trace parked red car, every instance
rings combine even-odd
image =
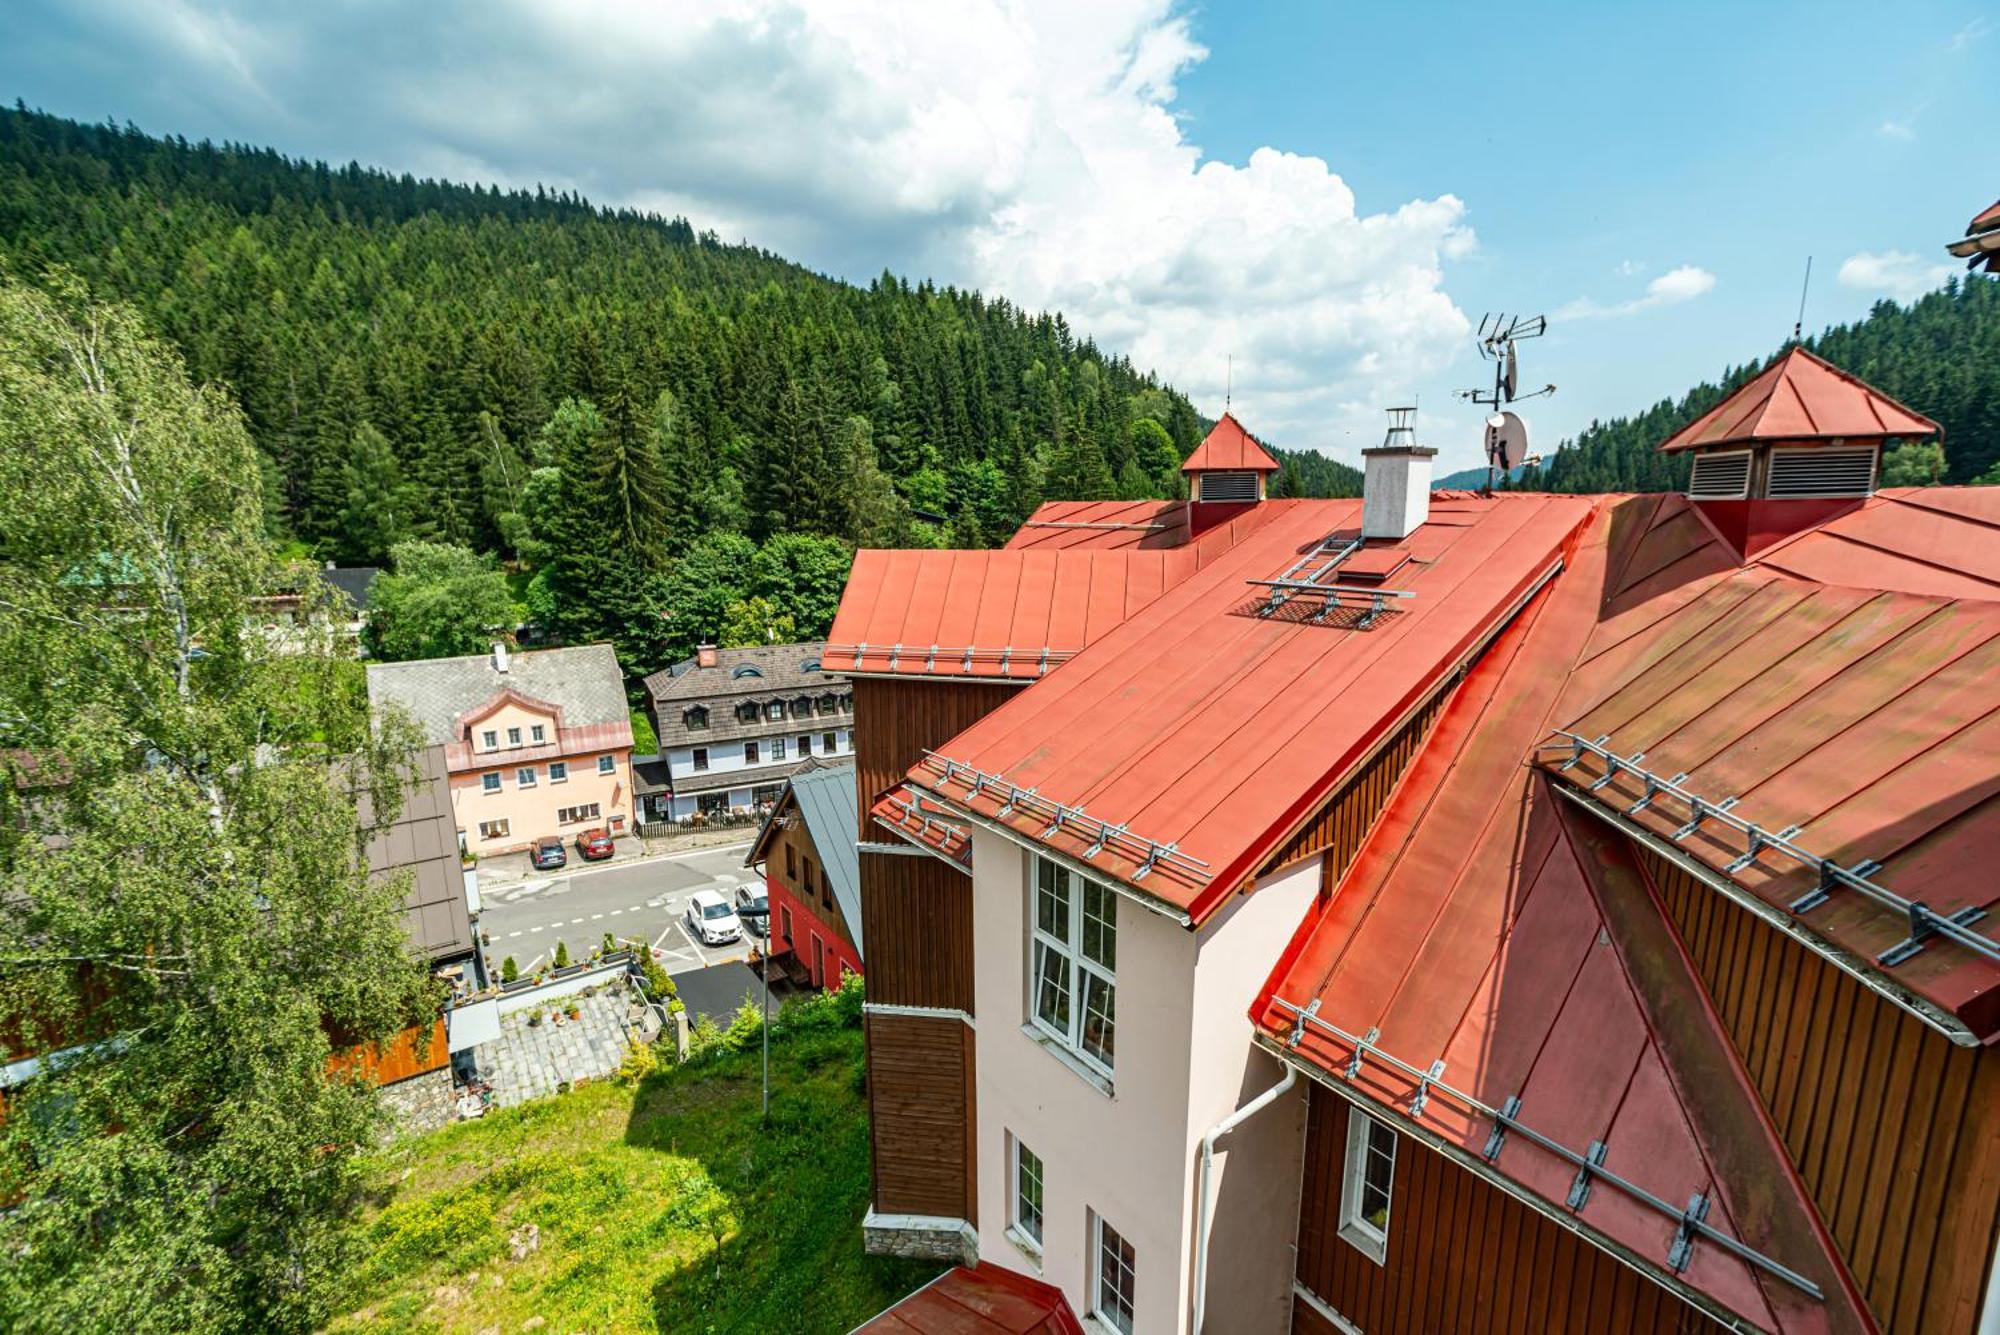
[[[612,857],[615,851],[615,846],[611,835],[606,829],[599,827],[582,831],[576,836],[575,845],[578,852],[585,860],[594,861]]]

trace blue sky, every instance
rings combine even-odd
[[[1807,329],[1860,318],[1876,300],[1910,292],[1866,265],[1840,269],[1853,255],[1901,252],[1919,260],[1923,287],[1950,263],[1941,246],[2000,191],[2000,142],[1969,128],[2000,122],[2000,12],[1975,4],[1520,4],[1497,8],[1276,3],[1206,6],[1193,29],[1211,55],[1182,80],[1178,105],[1203,151],[1228,159],[1274,139],[1329,160],[1368,207],[1447,191],[1465,200],[1479,250],[1448,269],[1447,289],[1468,314],[1499,308],[1550,312],[1551,333],[1528,352],[1523,381],[1559,383],[1558,395],[1524,410],[1550,443],[1591,420],[1636,409],[1774,350],[1795,321],[1806,256],[1814,257]],[[1583,320],[1557,314],[1584,301],[1608,308],[1644,298],[1648,281],[1685,264],[1715,275],[1714,287],[1693,300]],[[1427,402],[1478,372],[1463,362],[1415,385]]]
[[[1200,7],[1168,0],[840,0],[689,0],[671,5],[602,0],[364,0],[303,7],[270,0],[15,0],[0,10],[0,96],[81,118],[130,120],[153,132],[264,143],[289,153],[469,180],[578,188],[597,200],[672,211],[834,273],[864,280],[885,268],[970,285],[1069,314],[1075,326],[1165,376],[1214,414],[1232,383],[1237,414],[1268,439],[1349,459],[1380,436],[1381,408],[1419,398],[1420,432],[1450,469],[1476,463],[1479,414],[1449,396],[1481,378],[1470,328],[1490,308],[1547,312],[1551,334],[1526,352],[1524,382],[1562,387],[1525,408],[1539,446],[1768,353],[1790,332],[1806,255],[1815,257],[1808,327],[1859,317],[1876,299],[1915,296],[1950,273],[1942,247],[2000,188],[2000,8],[1990,0],[1907,0],[1897,5],[1371,5],[1273,0]]]

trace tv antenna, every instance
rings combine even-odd
[[[1491,391],[1476,389],[1458,391],[1458,397],[1493,410],[1485,424],[1484,441],[1489,469],[1485,494],[1491,495],[1499,476],[1533,460],[1527,453],[1527,427],[1519,416],[1505,409],[1506,404],[1555,393],[1554,383],[1525,394],[1519,392],[1519,342],[1540,337],[1546,332],[1547,322],[1543,315],[1525,316],[1496,312],[1483,316],[1476,335],[1476,346],[1481,357],[1494,365],[1494,379]]]
[[[1812,257],[1808,255],[1806,262],[1798,314],[1791,340],[1796,344],[1802,341],[1803,317],[1809,292],[1812,264]]]

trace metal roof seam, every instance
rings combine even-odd
[[[1908,551],[1889,548],[1825,525],[1804,530],[1793,536],[1793,540],[1815,538],[1824,541],[1836,541],[1932,569],[1944,571],[1962,578],[1968,578],[1993,589],[1995,599],[2000,600],[2000,584],[1976,572],[1923,558]],[[1765,558],[1778,548],[1759,554],[1756,564],[1765,564]],[[1818,583],[1827,584],[1825,580],[1814,580]]]
[[[1654,658],[1629,667],[1622,680],[1605,686],[1600,693],[1606,700],[1630,681],[1655,666],[1683,645],[1699,636],[1738,610],[1764,588],[1777,581],[1775,576],[1755,585],[1728,575],[1716,579],[1695,598],[1686,604],[1665,610],[1658,618],[1610,643],[1586,650],[1577,666],[1582,669],[1590,668],[1607,655],[1629,644],[1660,626],[1679,621],[1686,611],[1726,587],[1742,587],[1741,595],[1717,608],[1709,619],[1689,629],[1673,647]]]

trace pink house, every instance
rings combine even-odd
[[[370,703],[376,708],[400,707],[414,718],[429,743],[443,746],[460,846],[478,855],[518,850],[550,834],[567,840],[586,829],[603,826],[615,836],[629,831],[633,815],[631,756],[632,735],[621,673],[611,645],[594,645],[513,653],[498,645],[488,655],[369,665]]]

